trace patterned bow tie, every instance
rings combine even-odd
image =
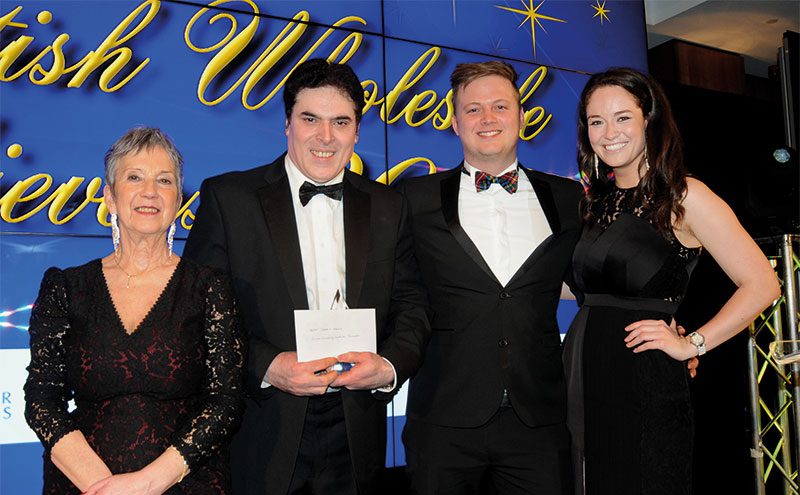
[[[488,189],[492,183],[497,183],[502,187],[510,194],[514,194],[517,190],[519,174],[516,169],[497,177],[493,176],[481,171],[476,171],[475,176],[475,185],[478,192],[483,191]]]
[[[302,205],[306,206],[313,197],[318,194],[323,194],[337,201],[341,201],[343,196],[343,183],[320,186],[315,185],[307,181],[305,181],[301,186],[299,192],[299,198]]]

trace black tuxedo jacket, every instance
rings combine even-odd
[[[183,254],[230,273],[249,344],[245,390],[247,407],[241,429],[233,439],[231,460],[235,494],[282,494],[288,490],[299,447],[308,399],[289,394],[272,387],[260,388],[267,369],[279,352],[296,350],[293,310],[308,308],[300,248],[289,183],[282,156],[269,165],[242,172],[233,172],[205,180],[201,187],[200,206]],[[378,352],[395,366],[399,385],[418,367],[429,334],[424,295],[413,258],[412,244],[402,197],[396,191],[347,171],[343,182],[344,222],[346,261],[346,300],[350,308],[376,308]],[[360,492],[370,493],[374,478],[384,465],[386,433],[386,404],[392,394],[341,390],[350,451]]]
[[[424,364],[410,383],[407,416],[443,426],[474,427],[486,423],[498,409],[505,389],[518,416],[531,427],[565,421],[566,397],[563,378],[559,332],[556,315],[562,284],[568,271],[580,228],[579,203],[583,188],[575,181],[525,169],[553,233],[538,246],[531,246],[530,256],[505,287],[498,281],[476,247],[461,226],[458,215],[458,199],[462,168],[407,180],[400,187],[409,205],[416,257],[432,311],[432,335],[424,357]]]

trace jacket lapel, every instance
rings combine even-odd
[[[369,248],[370,230],[370,216],[371,200],[369,194],[357,188],[351,178],[352,172],[346,170],[343,185],[343,207],[345,244],[346,300],[350,308],[357,308],[364,279]]]
[[[450,172],[443,172],[449,175],[441,180],[441,197],[442,211],[446,223],[451,233],[463,249],[484,272],[494,281],[499,284],[498,280],[480,253],[478,249],[461,226],[458,214],[458,198],[463,164]]]
[[[508,286],[512,284],[520,277],[537,261],[540,256],[548,250],[550,245],[558,236],[561,232],[561,223],[550,185],[536,176],[535,172],[520,166],[520,169],[524,171],[532,184],[537,199],[541,206],[551,230],[552,234],[544,239],[534,250],[509,281]]]
[[[289,183],[284,166],[284,154],[269,167],[265,175],[266,185],[260,189],[258,193],[260,201],[271,237],[286,284],[295,309],[308,309],[308,302],[296,221]]]
[[[531,183],[548,222],[553,235],[555,236],[559,234],[561,230],[561,224],[553,195],[549,184],[537,177],[534,171],[520,167],[525,172]]]

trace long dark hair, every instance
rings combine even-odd
[[[647,122],[645,131],[646,151],[645,158],[649,164],[634,193],[645,199],[645,207],[655,228],[664,235],[672,236],[673,215],[677,224],[683,216],[684,210],[681,204],[687,189],[686,180],[687,173],[684,165],[682,143],[669,103],[660,85],[650,76],[629,68],[613,68],[604,72],[595,74],[590,78],[582,92],[579,103],[578,134],[578,152],[577,156],[580,172],[587,186],[587,193],[583,201],[584,222],[593,223],[599,217],[603,201],[613,190],[613,180],[608,174],[613,170],[597,157],[599,174],[595,170],[594,161],[596,156],[589,141],[586,108],[589,99],[597,88],[607,86],[617,86],[624,89],[634,97]]]

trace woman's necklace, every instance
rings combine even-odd
[[[120,264],[119,260],[120,256],[115,256],[115,261],[116,265],[127,277],[125,287],[126,289],[130,288],[130,283],[132,278],[143,275],[159,267],[159,265],[156,265],[150,268],[149,268],[142,272],[137,274],[131,274],[126,271]]]

